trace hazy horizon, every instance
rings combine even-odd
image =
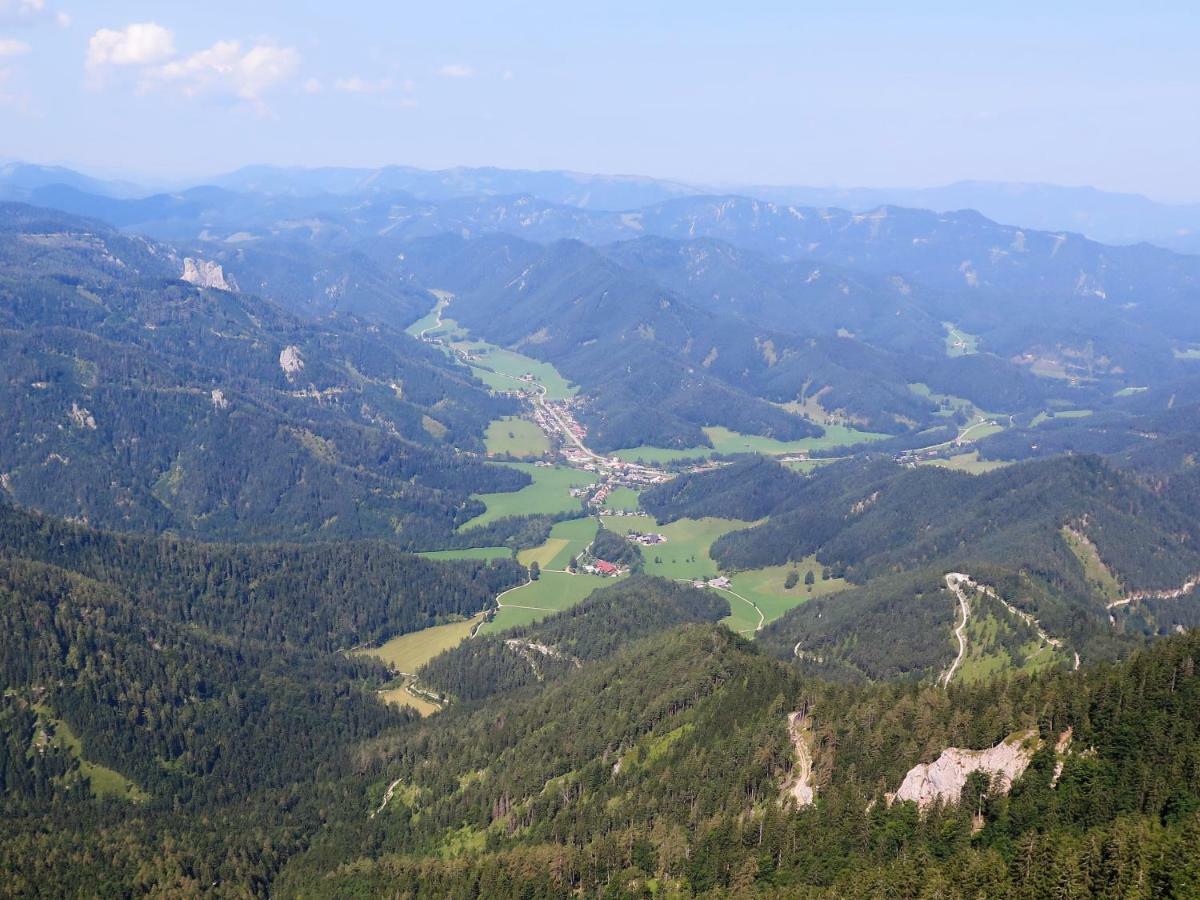
[[[597,10],[570,10],[539,3],[512,10],[468,2],[454,14],[362,2],[330,12],[272,1],[250,6],[215,1],[201,9],[123,0],[92,9],[70,0],[2,0],[0,15],[0,157],[67,166],[98,175],[162,181],[198,180],[248,165],[449,168],[469,166],[637,175],[692,184],[914,189],[970,181],[1088,186],[1176,203],[1200,201],[1200,176],[1193,167],[1200,126],[1177,113],[1200,101],[1200,76],[1190,62],[1199,13],[1183,3],[1160,3],[1151,18],[1108,3],[1044,11],[1028,2],[991,13],[926,2],[899,10],[874,2],[811,11],[773,3],[733,11],[708,3],[678,11],[620,3]]]

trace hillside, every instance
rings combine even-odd
[[[170,247],[123,236],[98,223],[10,204],[0,209],[0,342],[6,362],[0,400],[8,426],[0,440],[0,485],[11,499],[106,527],[243,539],[398,535],[412,543],[428,542],[482,511],[470,493],[518,488],[526,481],[518,472],[484,465],[459,451],[481,450],[487,421],[515,409],[511,401],[493,396],[465,370],[399,331],[344,315],[314,327],[251,295],[194,286],[179,280],[185,266]]]

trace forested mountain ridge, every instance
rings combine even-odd
[[[1200,339],[1194,311],[1200,286],[1200,264],[1194,258],[1146,245],[1108,247],[1075,234],[1000,225],[968,210],[938,213],[886,205],[866,212],[772,203],[741,196],[684,196],[618,212],[581,209],[529,196],[457,196],[434,201],[397,193],[280,197],[202,188],[163,201],[173,210],[129,219],[129,202],[105,198],[97,205],[59,202],[149,233],[179,240],[204,241],[215,255],[237,247],[253,272],[256,253],[272,252],[267,245],[307,248],[332,260],[339,253],[381,241],[394,244],[445,234],[472,236],[501,233],[541,242],[574,239],[596,245],[652,237],[683,242],[715,240],[793,267],[782,283],[795,291],[825,265],[825,281],[849,290],[849,300],[860,303],[872,296],[881,281],[895,304],[909,291],[922,313],[898,332],[910,333],[917,325],[949,321],[981,338],[983,349],[1032,367],[1057,366],[1126,384],[1169,375],[1177,368],[1172,352]],[[743,289],[761,279],[746,262]],[[316,291],[302,300],[309,306],[321,305]]]
[[[1187,893],[1200,825],[1189,799],[1198,789],[1187,773],[1200,749],[1195,636],[1170,639],[1118,666],[1003,680],[953,691],[912,685],[833,686],[770,668],[749,644],[713,628],[695,625],[661,634],[545,682],[493,695],[487,706],[446,713],[383,750],[391,790],[368,825],[327,830],[309,853],[294,860],[279,880],[282,894],[327,896],[400,889],[414,896],[641,895],[655,882],[702,896],[834,897],[884,894],[914,898],[934,884],[951,896],[1037,897],[1041,885],[1070,883],[1081,895],[1109,895],[1145,878]],[[887,800],[911,766],[934,759],[947,747],[988,748],[1016,734],[1028,735],[1028,766],[1012,787],[972,776],[958,799],[926,808]],[[791,710],[801,711],[817,802],[801,808],[780,801],[780,788],[797,762],[785,726]],[[338,875],[322,878],[337,860],[343,863]],[[427,761],[447,760],[454,776]]]
[[[97,525],[241,539],[400,535],[426,544],[482,511],[468,496],[474,492],[519,487],[527,478],[516,471],[488,466],[458,451],[480,450],[487,421],[514,410],[513,401],[493,396],[465,370],[404,333],[346,316],[314,326],[252,296],[180,282],[182,263],[169,247],[121,235],[97,223],[12,204],[0,207],[0,342],[6,364],[0,404],[9,425],[0,439],[0,486],[10,497],[57,514],[81,517]]]
[[[138,883],[163,893],[261,893],[282,859],[302,848],[324,817],[357,815],[357,801],[343,787],[362,743],[411,718],[374,699],[370,691],[391,677],[378,662],[336,651],[478,612],[499,591],[522,581],[525,572],[513,562],[434,562],[400,553],[388,543],[227,546],[108,534],[0,504],[0,801],[5,821],[0,847],[6,879],[0,894],[119,893]]]
[[[797,606],[765,629],[760,640],[776,654],[830,665],[839,661],[865,677],[932,677],[952,661],[957,603],[942,580],[947,572],[965,572],[997,591],[1014,609],[995,604],[991,611],[1012,633],[1006,654],[1019,665],[1023,654],[1012,649],[1037,637],[1020,615],[1031,617],[1068,652],[1088,659],[1109,658],[1148,638],[1198,624],[1193,602],[1200,565],[1200,535],[1189,512],[1195,499],[1194,476],[1186,469],[1167,480],[1117,469],[1095,457],[1076,456],[1012,466],[976,477],[935,467],[902,467],[888,460],[839,463],[802,478],[766,461],[747,461],[714,472],[683,476],[646,493],[644,503],[661,520],[719,514],[766,522],[724,534],[712,545],[712,555],[727,572],[815,560],[826,572],[845,578],[858,587]]]

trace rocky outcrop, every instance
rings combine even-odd
[[[79,406],[76,402],[72,402],[71,408],[68,414],[69,419],[75,427],[92,431],[96,430],[97,426],[95,418],[89,410],[83,407]]]
[[[282,349],[279,355],[279,365],[289,380],[293,379],[304,369],[304,362],[298,347],[294,345],[290,345]]]
[[[1001,792],[1006,793],[1017,778],[1024,772],[1038,747],[1039,741],[1034,731],[1012,735],[993,747],[983,750],[948,748],[934,762],[915,766],[908,772],[896,793],[887,799],[889,803],[896,801],[914,801],[922,811],[937,802],[957,803],[969,776],[976,772],[986,773]]]
[[[814,801],[815,789],[812,783],[813,763],[810,743],[811,731],[807,715],[802,710],[788,714],[788,732],[795,751],[795,765],[783,786],[783,796],[792,798],[798,807],[810,806]]]
[[[236,290],[236,285],[231,277],[226,277],[220,264],[214,262],[189,257],[184,259],[184,266],[181,280],[200,287],[229,291]]]

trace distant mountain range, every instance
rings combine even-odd
[[[463,197],[529,195],[550,203],[598,211],[630,210],[688,196],[730,194],[786,205],[866,211],[889,205],[948,212],[970,209],[1000,223],[1052,231],[1073,232],[1109,244],[1148,242],[1183,252],[1200,252],[1200,204],[1172,204],[1155,201],[1141,195],[1051,184],[968,181],[927,188],[844,188],[753,184],[703,185],[631,175],[599,175],[556,170],[541,171],[462,167],[431,171],[401,165],[372,168],[330,167],[306,168],[254,165],[202,180],[182,182],[176,187],[187,197],[194,188],[217,187],[228,191],[297,199],[326,195],[355,196],[403,193],[420,200],[439,202]],[[0,166],[0,198],[50,204],[45,189],[63,186],[91,194],[129,199],[149,196],[156,192],[129,182],[96,179],[69,169],[15,162]]]

